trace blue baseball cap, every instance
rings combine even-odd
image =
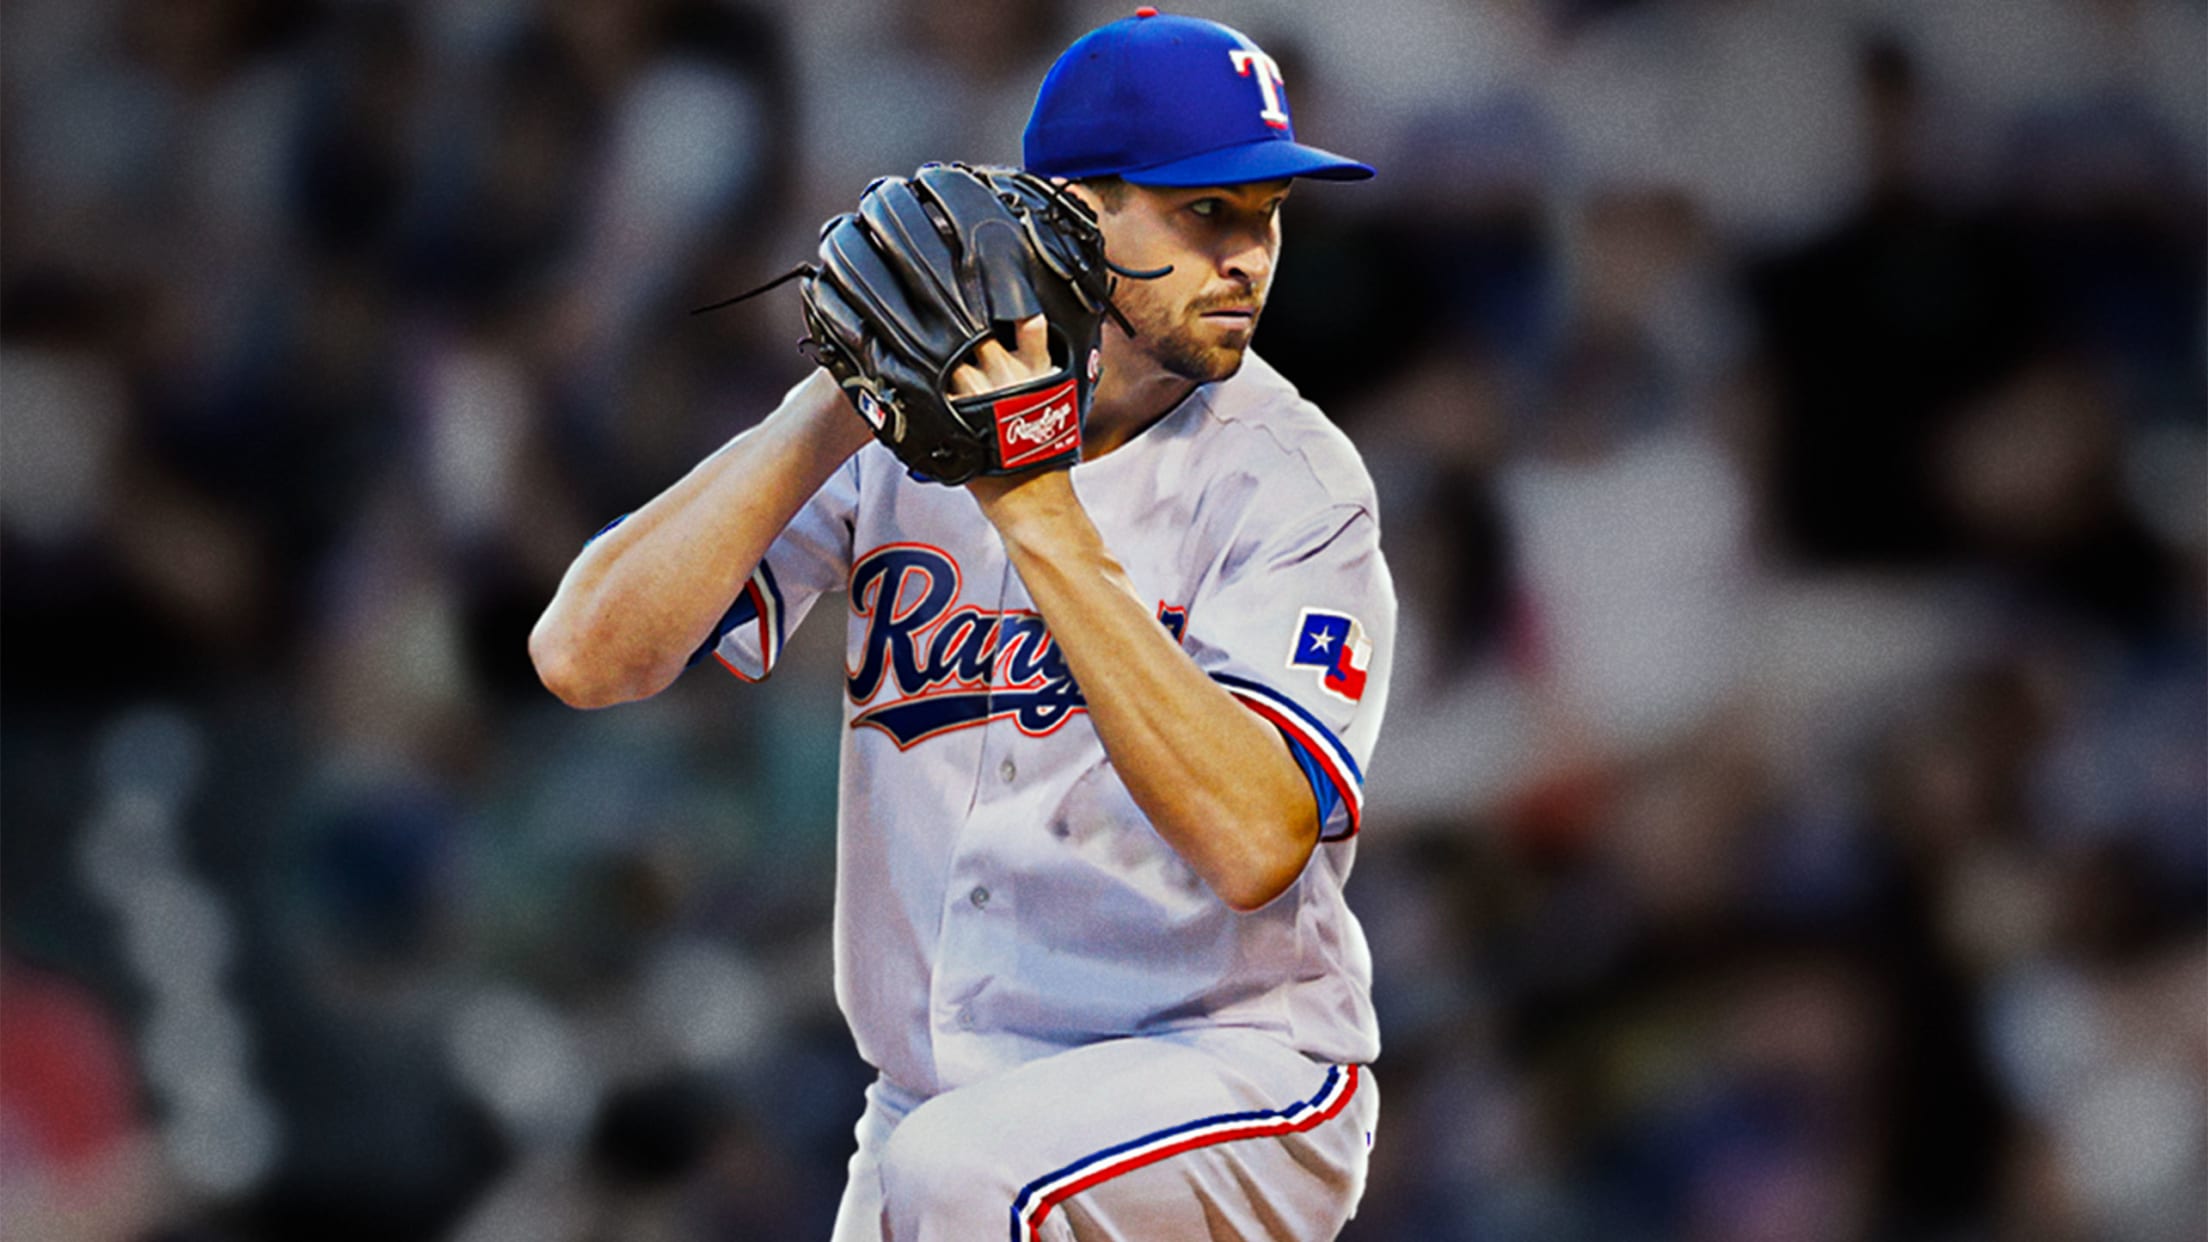
[[[1041,84],[1024,136],[1024,168],[1037,175],[1076,179],[1116,175],[1134,184],[1174,187],[1228,185],[1297,177],[1357,181],[1375,175],[1371,166],[1295,141],[1287,96],[1277,65],[1243,34],[1213,21],[1158,13],[1147,6],[1132,17],[1099,27],[1078,40],[1057,59]]]

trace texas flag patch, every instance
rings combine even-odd
[[[1301,614],[1296,642],[1288,662],[1290,668],[1318,668],[1324,670],[1320,680],[1323,690],[1351,704],[1362,700],[1373,650],[1358,620],[1346,614],[1308,607]]]

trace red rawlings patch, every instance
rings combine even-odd
[[[1045,391],[1001,399],[993,404],[999,448],[999,459],[1004,469],[1016,469],[1079,446],[1080,422],[1077,412],[1076,380],[1070,379]]]

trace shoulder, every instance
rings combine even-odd
[[[1236,375],[1198,390],[1201,431],[1212,452],[1227,458],[1235,469],[1257,476],[1255,481],[1284,501],[1295,495],[1308,505],[1355,507],[1372,513],[1376,508],[1372,480],[1354,444],[1314,403],[1304,398],[1292,383],[1252,350]]]

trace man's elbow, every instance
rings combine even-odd
[[[1223,903],[1237,914],[1252,914],[1272,904],[1291,888],[1301,873],[1301,865],[1291,868],[1279,867],[1238,877],[1215,888]]]
[[[586,645],[560,635],[547,621],[541,620],[531,633],[528,646],[530,658],[540,680],[549,691],[570,707],[588,710],[603,708],[649,696],[650,690],[639,692],[618,678],[609,676],[604,663],[588,658]]]
[[[1229,875],[1223,876],[1213,887],[1223,903],[1238,914],[1254,913],[1273,903],[1296,884],[1315,849],[1317,834],[1314,823],[1307,831],[1295,830],[1280,833],[1271,848],[1256,851]]]

